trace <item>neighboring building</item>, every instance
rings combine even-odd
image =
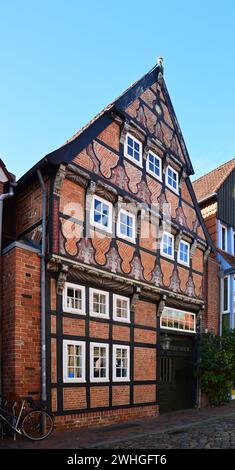
[[[57,429],[131,419],[142,416],[151,416],[163,411],[194,406],[197,400],[197,385],[193,373],[193,365],[197,352],[197,333],[203,313],[205,295],[203,285],[204,264],[211,249],[211,242],[203,221],[190,180],[193,170],[163,78],[163,68],[161,62],[157,65],[62,146],[44,158],[18,181],[14,198],[5,202],[3,265],[3,389],[5,393],[14,391],[21,395],[42,396],[55,414]],[[44,313],[46,322],[44,335]]]
[[[207,281],[209,288],[209,298],[214,300],[215,297],[220,297],[220,303],[218,303],[219,330],[221,334],[224,329],[235,328],[235,157],[233,159],[224,164],[195,181],[193,185],[201,210],[207,228],[216,249],[215,257],[220,266],[219,277],[209,275]],[[232,395],[235,399],[235,384]]]

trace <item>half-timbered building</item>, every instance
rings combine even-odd
[[[99,114],[61,147],[45,157],[18,181],[14,197],[5,201],[3,239],[3,289],[2,293],[3,315],[2,327],[3,391],[44,398],[56,417],[56,426],[60,429],[131,419],[142,416],[152,416],[164,411],[194,406],[198,400],[198,389],[193,370],[197,352],[197,336],[203,316],[205,293],[203,276],[205,263],[211,248],[211,242],[203,221],[190,180],[193,169],[163,77],[163,68],[161,58],[157,65]]]

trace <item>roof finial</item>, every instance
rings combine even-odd
[[[163,57],[159,56],[157,59],[157,64],[161,66],[163,66]]]

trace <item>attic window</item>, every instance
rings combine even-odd
[[[142,143],[135,138],[135,137],[128,133],[127,133],[125,141],[124,150],[124,156],[131,160],[139,166],[142,167]]]
[[[178,173],[170,166],[167,167],[166,178],[166,186],[167,186],[171,189],[178,194]]]
[[[153,176],[161,181],[162,179],[162,170],[161,159],[155,154],[151,151],[148,152],[147,161],[147,172],[151,174]]]

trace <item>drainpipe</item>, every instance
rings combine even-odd
[[[2,240],[3,212],[3,204],[5,199],[9,198],[14,196],[14,191],[13,186],[10,186],[10,188],[9,193],[7,193],[0,195],[0,278],[1,282],[0,289],[0,402],[1,404],[2,386]]]
[[[41,287],[40,291],[41,305],[41,400],[45,402],[47,398],[46,387],[46,318],[45,295],[45,283],[46,271],[45,266],[46,244],[46,204],[47,200],[46,189],[44,181],[40,170],[38,168],[37,173],[38,177],[42,191],[42,236],[41,251],[40,255],[41,259]]]

